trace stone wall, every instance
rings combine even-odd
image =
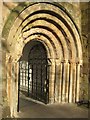
[[[88,30],[88,76],[89,82],[88,89],[89,87],[88,91],[89,95],[88,93],[89,99],[90,101],[90,66],[89,68],[90,64],[90,51],[89,53],[90,49],[90,3],[89,1],[88,8],[88,25],[89,23]]]
[[[83,66],[80,67],[81,72],[80,73],[81,80],[80,83],[80,99],[87,99],[88,95],[88,63],[88,47],[89,49],[88,44],[90,40],[88,39],[88,35],[90,35],[90,34],[88,34],[89,29],[88,25],[89,19],[89,4],[87,3],[58,3],[63,6],[61,7],[64,8],[69,12],[69,13],[72,17],[72,19],[75,23],[78,29],[81,36],[81,42],[83,50],[82,49],[83,55]],[[8,46],[5,40],[6,39],[2,39],[3,47],[5,51],[3,51],[3,57],[2,55],[3,63],[3,100],[4,104],[3,117],[9,117],[10,113],[10,108],[12,111],[12,116],[15,115],[17,104],[16,105],[17,98],[16,100],[14,96],[13,99],[11,95],[11,97],[9,95],[14,93],[12,93],[15,88],[13,90],[12,87],[12,86],[15,87],[14,82],[13,83],[10,87],[9,84],[6,83],[8,83],[13,80],[13,81],[15,80],[16,82],[16,78],[10,78],[10,74],[12,74],[13,73],[9,73],[9,76],[7,75],[6,70],[6,65],[10,70],[10,65],[13,64],[14,64],[14,74],[15,72],[15,61],[11,63],[9,62],[8,64],[8,60],[9,60],[11,60],[6,58],[6,55],[5,50],[8,54],[10,52],[8,48]],[[3,24],[4,28],[3,32],[3,36],[7,39],[7,37],[6,37],[9,32],[9,25],[10,27],[12,23],[13,25],[13,21],[14,17],[18,15],[18,11],[22,8],[19,7],[17,11],[17,8],[15,12],[14,10],[13,13],[10,17],[10,14],[14,7],[15,7],[19,4],[17,3],[3,3],[3,15],[2,13],[3,20]],[[56,61],[57,73],[59,69],[58,67],[60,63]],[[11,98],[12,99],[12,103],[10,105],[10,100]],[[53,95],[53,90],[51,91],[52,97]],[[7,62],[3,61],[7,59]],[[67,61],[65,61],[65,67]],[[15,53],[13,52],[13,54],[16,54],[16,51]],[[62,64],[61,62],[61,66],[62,68]],[[13,65],[12,65],[11,69],[12,69]],[[58,78],[58,74],[56,77]],[[57,97],[57,93],[56,91],[56,95]],[[7,90],[11,89],[10,91]],[[69,66],[69,64],[66,65]],[[53,67],[55,67],[54,64]],[[57,86],[56,89],[57,91]],[[13,51],[13,49],[11,50]],[[57,82],[56,84],[58,84]],[[53,87],[51,88],[53,89]],[[23,7],[23,4],[22,5]],[[17,89],[17,86],[16,87]]]
[[[89,83],[88,78],[88,66],[89,68],[88,63],[88,56],[89,58],[88,49],[89,47],[88,40],[89,42],[88,38],[89,32],[88,28],[89,24],[89,11],[90,13],[89,3],[81,3],[80,7],[81,5],[80,9],[81,7],[81,33],[82,41],[83,55],[83,69],[82,67],[83,71],[83,74],[81,84],[81,99],[84,98],[84,99],[88,99],[88,81]]]

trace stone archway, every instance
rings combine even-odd
[[[9,59],[9,63],[11,61],[10,66],[11,66],[11,72],[16,70],[17,69],[16,75],[13,78],[10,73],[8,78],[7,76],[7,79],[9,79],[14,82],[11,82],[11,86],[15,86],[12,89],[11,87],[10,96],[13,96],[13,90],[17,89],[18,85],[17,86],[18,80],[18,61],[22,55],[22,52],[24,47],[27,43],[36,39],[42,43],[45,47],[47,51],[48,57],[50,60],[52,64],[51,65],[50,73],[49,92],[49,103],[62,102],[74,102],[78,101],[80,96],[79,93],[79,83],[81,78],[80,77],[80,65],[82,65],[82,50],[80,34],[79,35],[78,29],[76,25],[66,10],[59,4],[43,2],[44,3],[34,3],[27,6],[19,12],[17,17],[13,20],[12,24],[13,25],[9,27],[9,33],[7,29],[7,34],[4,33],[3,36],[7,41],[8,51],[10,52],[6,53],[6,57],[7,61],[10,57],[12,60]],[[16,110],[17,100],[17,91],[16,92],[16,100],[14,96],[11,103],[11,113]],[[13,69],[13,65],[15,65],[14,67]]]

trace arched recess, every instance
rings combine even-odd
[[[47,103],[49,102],[49,80],[50,76],[49,78],[50,66],[50,62],[51,62],[48,56],[47,51],[44,44],[39,40],[38,39],[34,39],[34,40],[29,41],[25,46],[23,50],[21,58],[19,60],[20,72],[19,76],[20,80],[19,83],[20,81],[20,87],[19,85],[20,90],[23,93],[27,96],[32,98],[36,100],[38,100],[42,102]]]
[[[3,38],[7,41],[8,51],[10,52],[6,53],[7,60],[11,55],[13,62],[17,63],[17,62],[20,58],[22,56],[22,52],[25,45],[29,42],[35,39],[36,39],[43,43],[45,46],[48,53],[49,59],[51,60],[52,64],[51,63],[50,77],[49,88],[50,86],[49,97],[49,101],[50,103],[59,102],[75,102],[80,99],[79,98],[79,91],[80,71],[80,66],[82,63],[82,49],[80,35],[77,27],[73,20],[65,8],[59,4],[47,2],[39,2],[28,5],[30,4],[28,4],[23,8],[21,4],[21,11],[18,11],[12,22],[9,19],[5,26],[3,30]],[[12,23],[11,25],[8,23]],[[14,105],[12,109],[15,107]]]

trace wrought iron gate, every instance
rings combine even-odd
[[[28,88],[28,96],[29,96],[34,99],[41,101],[45,103],[48,103],[49,95],[49,80],[48,71],[49,73],[48,68],[48,63],[46,50],[42,44],[40,43],[32,47],[28,56],[28,83],[29,81]]]
[[[19,102],[20,94],[21,92],[28,97],[29,97],[42,102],[46,104],[49,102],[49,73],[50,65],[48,64],[48,60],[46,54],[45,56],[45,52],[42,46],[36,46],[34,50],[31,50],[35,52],[31,52],[31,53],[28,58],[28,62],[26,61],[19,61],[19,75],[18,90],[18,110],[16,111],[19,111]],[[36,52],[39,51],[38,53]]]
[[[45,59],[37,59],[39,60],[35,59],[30,59],[28,67],[28,71],[29,79],[28,77],[29,82],[28,91],[28,96],[29,96],[34,99],[41,101],[45,103],[48,103],[49,95],[49,80],[48,71],[48,67],[47,60]]]

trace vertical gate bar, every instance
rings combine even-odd
[[[36,100],[37,98],[37,63],[36,65]]]
[[[45,74],[46,80],[45,84],[46,82],[46,84],[45,88],[46,86],[45,90],[46,89],[45,93],[46,91],[45,96],[45,102],[47,105],[47,67],[45,62],[45,66],[46,72]]]
[[[19,63],[19,70],[18,77],[19,75],[18,80],[18,101],[17,108],[17,112],[19,112],[20,108],[20,102],[19,104],[20,100],[19,101],[20,97],[19,99],[20,93],[20,61]]]
[[[47,62],[47,71],[48,83],[48,104],[49,102],[49,76],[50,68],[50,64],[49,66]]]
[[[26,89],[26,65],[25,65],[25,89]],[[26,64],[26,63],[25,63]]]
[[[47,58],[46,60],[46,72],[47,84],[47,104],[48,102],[48,69],[47,62]]]
[[[32,79],[32,96],[33,94],[33,64],[32,67],[32,71],[31,75]]]
[[[22,83],[22,87],[23,85],[23,80],[22,82],[23,74],[22,63],[21,61],[20,65],[21,63],[21,72],[19,73],[22,73],[21,79],[20,79]]]
[[[23,88],[23,67],[22,69],[22,90]]]
[[[42,63],[41,66],[41,99],[44,99],[42,97],[43,93],[42,88],[43,88],[42,83]]]
[[[29,61],[28,63],[28,98],[29,96]]]
[[[46,102],[47,104],[49,100],[48,93],[49,95],[49,90],[48,92],[49,88],[48,90],[49,86],[49,78],[48,74],[49,70],[48,72],[48,67],[47,58],[46,60],[46,84],[47,94],[46,98],[47,96],[47,101]]]

